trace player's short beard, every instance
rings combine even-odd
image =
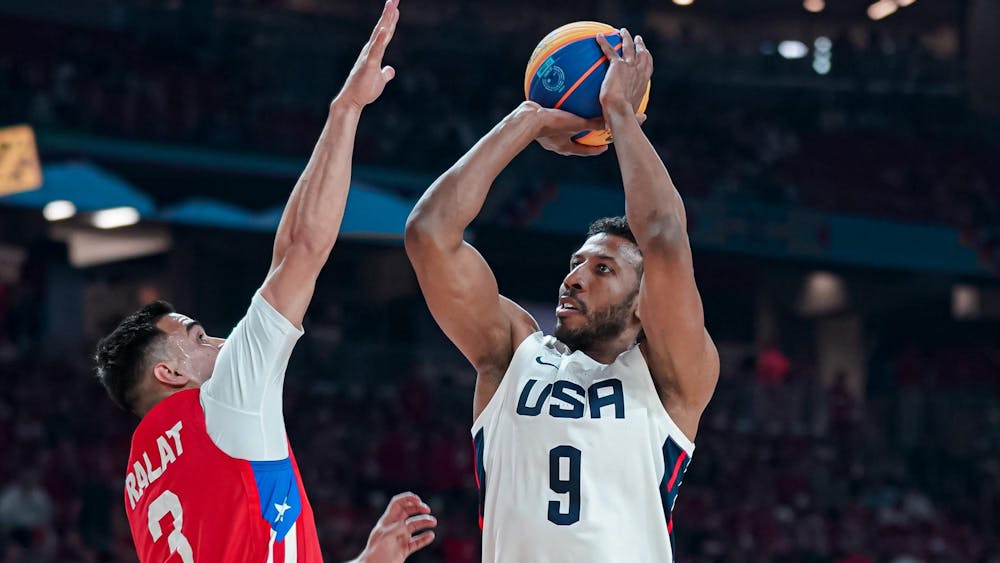
[[[595,343],[617,338],[625,329],[630,319],[632,306],[638,294],[638,288],[622,302],[584,315],[588,321],[585,326],[575,329],[570,329],[558,321],[555,331],[555,337],[572,350],[591,350]]]

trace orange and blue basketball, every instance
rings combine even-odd
[[[597,33],[605,34],[610,45],[620,52],[622,39],[619,30],[603,23],[582,20],[562,26],[545,36],[532,53],[527,66],[524,84],[526,98],[544,107],[564,110],[588,119],[602,116],[602,110],[599,100],[601,85],[610,65],[596,40]],[[577,142],[591,147],[609,144],[613,141],[610,130],[581,132],[572,138]],[[639,108],[639,114],[645,111],[649,97],[649,84]]]

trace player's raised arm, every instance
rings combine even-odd
[[[644,349],[650,369],[670,413],[683,432],[693,439],[701,413],[713,394],[718,377],[719,363],[717,351],[705,328],[702,302],[695,280],[683,202],[662,161],[641,129],[634,112],[652,73],[653,61],[640,36],[633,41],[627,30],[622,29],[623,49],[619,56],[602,35],[597,39],[611,64],[602,86],[600,97],[605,119],[613,133],[625,191],[627,220],[643,255],[644,268],[639,297],[639,314],[646,338]]]
[[[494,376],[497,383],[506,369],[517,343],[538,328],[530,316],[510,301],[499,295],[497,283],[490,268],[477,250],[463,240],[464,231],[479,213],[494,180],[516,155],[536,139],[554,150],[580,155],[599,154],[604,148],[574,147],[568,138],[573,132],[594,128],[594,124],[562,111],[543,109],[532,102],[524,102],[498,124],[430,187],[416,204],[407,221],[405,241],[406,249],[431,312],[442,329],[478,371],[480,376]],[[484,405],[482,393],[477,393],[477,409]]]
[[[389,0],[368,41],[363,48],[341,91],[331,103],[329,116],[309,161],[286,204],[276,235],[270,272],[262,290],[263,297],[279,312],[296,326],[300,326],[314,290],[316,280],[335,243],[342,221],[351,178],[351,167],[356,130],[363,108],[377,99],[395,74],[393,67],[382,67],[383,56],[392,37],[399,17],[398,0]]]
[[[281,396],[285,370],[295,344],[302,333],[302,320],[313,295],[317,278],[331,251],[339,232],[349,190],[355,133],[363,107],[377,99],[394,75],[394,69],[382,66],[382,59],[399,17],[397,0],[389,0],[344,85],[330,105],[329,115],[315,148],[287,203],[276,235],[270,271],[258,295],[254,297],[247,312],[218,352],[211,378],[202,385],[200,398],[205,412],[206,426],[215,444],[232,457],[254,460],[279,460],[288,456]]]

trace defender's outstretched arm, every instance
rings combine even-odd
[[[393,35],[399,17],[398,0],[390,0],[358,58],[341,91],[331,104],[328,118],[310,159],[291,194],[282,216],[275,239],[271,267],[262,290],[264,298],[298,328],[314,293],[316,279],[327,260],[339,233],[350,184],[352,159],[357,128],[363,108],[377,99],[395,74],[393,67],[382,67],[383,55]]]

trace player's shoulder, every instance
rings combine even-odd
[[[525,336],[516,347],[515,352],[510,365],[512,369],[522,371],[527,369],[532,370],[536,367],[536,363],[540,365],[560,365],[561,357],[570,353],[568,347],[553,336],[538,330]]]
[[[204,426],[204,414],[199,399],[200,389],[188,389],[176,393],[162,400],[146,413],[141,419],[133,432],[133,445],[138,441],[149,439],[154,440],[166,430],[183,421],[184,427]]]
[[[529,312],[512,300],[502,295],[501,294],[500,299],[501,310],[511,323],[511,329],[512,349],[516,349],[527,337],[540,330],[537,322]]]
[[[196,388],[179,391],[161,400],[150,409],[141,419],[136,429],[152,426],[156,426],[169,419],[174,419],[180,416],[186,417],[193,413],[202,414],[199,398],[202,390]]]

